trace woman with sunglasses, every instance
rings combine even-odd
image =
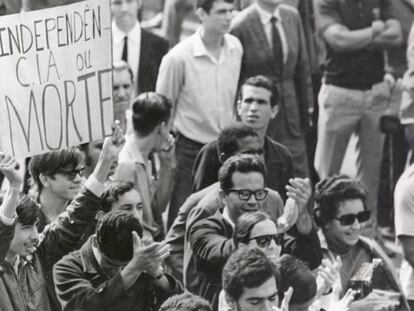
[[[405,310],[400,308],[405,306],[406,302],[404,298],[400,299],[401,290],[395,269],[390,259],[376,242],[361,235],[365,225],[369,220],[371,215],[365,204],[367,193],[364,186],[360,181],[344,176],[337,175],[320,181],[315,188],[315,205],[314,216],[316,224],[321,228],[319,236],[324,257],[334,263],[338,255],[343,263],[340,269],[340,298],[350,287],[350,280],[359,269],[363,263],[370,263],[375,258],[380,258],[383,263],[382,267],[375,272],[380,281],[382,291],[375,290],[366,297],[352,303],[350,310],[362,310],[366,311],[375,310]],[[328,289],[326,295],[321,298],[321,307],[328,310],[331,296]]]
[[[304,235],[298,234],[294,237],[285,234],[284,231],[277,228],[275,221],[267,213],[260,211],[246,213],[240,216],[235,226],[233,237],[233,242],[236,249],[257,247],[265,253],[268,258],[276,264],[281,254],[288,253],[306,262],[306,258],[312,248],[319,247],[319,242],[315,234]],[[222,290],[219,300],[219,311],[232,311],[227,305],[224,298],[224,293]]]

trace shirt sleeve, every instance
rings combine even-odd
[[[411,173],[408,178],[404,178],[404,175],[397,184],[394,195],[395,217],[395,224],[396,236],[405,235],[414,236],[414,228],[413,224],[414,218],[414,166],[411,166]]]
[[[394,9],[393,6],[392,1],[396,1],[394,0],[382,0],[381,3],[381,19],[385,21],[391,19],[397,19],[395,15]]]
[[[329,27],[335,24],[341,24],[343,23],[338,11],[338,7],[337,0],[316,0],[316,7],[315,18],[318,29],[322,33]]]

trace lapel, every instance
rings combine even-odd
[[[140,88],[139,81],[141,81],[141,85],[146,77],[142,74],[145,72],[149,72],[145,70],[145,68],[148,64],[150,62],[150,58],[148,54],[151,50],[150,46],[151,42],[149,33],[141,27],[141,35],[140,54],[139,65],[138,69],[137,90],[137,94],[140,93]]]
[[[247,15],[247,19],[248,23],[245,23],[250,26],[252,33],[253,37],[252,39],[256,40],[258,47],[264,49],[265,54],[269,64],[274,64],[273,57],[273,51],[271,46],[270,46],[265,33],[262,22],[261,23],[260,17],[254,5],[251,5],[248,9]]]

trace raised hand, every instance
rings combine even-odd
[[[137,270],[148,273],[153,276],[157,276],[162,270],[161,266],[164,260],[169,256],[170,252],[170,247],[165,241],[160,243],[154,242],[146,246],[145,247],[136,232],[132,232],[133,238],[133,258],[131,261]]]
[[[19,187],[21,186],[23,182],[23,178],[17,169],[18,167],[18,163],[16,159],[11,156],[4,153],[0,151],[0,170],[9,182],[10,187]]]
[[[295,201],[298,206],[300,216],[306,209],[308,202],[311,197],[312,191],[309,178],[291,178],[289,181],[290,185],[286,185],[287,196]]]
[[[348,290],[342,298],[343,299],[339,299],[339,296],[334,297],[334,302],[330,304],[328,311],[350,311],[350,306],[354,299],[356,294],[356,290],[349,289]]]

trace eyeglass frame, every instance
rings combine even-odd
[[[371,211],[367,210],[365,210],[356,214],[346,214],[342,215],[339,217],[334,217],[332,218],[338,220],[341,225],[344,226],[350,226],[354,224],[357,219],[360,224],[366,222],[370,219],[371,215]],[[353,221],[350,223],[345,223],[344,217],[346,217],[353,216]],[[364,215],[368,215],[367,219],[365,220],[360,220],[361,217],[364,217]],[[359,215],[363,215],[362,216],[359,216]]]
[[[281,246],[282,247],[284,234],[282,233],[277,233],[279,234],[274,234],[262,235],[251,238],[249,238],[249,241],[255,240],[257,245],[262,248],[268,247],[273,239],[276,245]],[[266,244],[263,244],[263,242],[258,242],[257,238],[258,239],[263,239],[266,238]]]
[[[261,201],[265,200],[268,194],[268,190],[266,189],[261,189],[254,191],[252,191],[248,189],[234,189],[232,188],[228,190],[229,194],[230,192],[234,192],[238,193],[239,200],[246,201],[250,200],[250,199],[253,194],[256,200],[257,201]],[[242,194],[241,193],[242,191],[246,191],[249,192],[249,196],[246,198],[242,198]],[[264,192],[264,196],[263,198],[259,199],[256,194],[258,192]]]
[[[79,173],[80,178],[81,177],[83,177],[85,169],[85,166],[82,166],[78,169],[62,170],[57,171],[55,174],[61,174],[66,176],[69,180],[73,181]]]

